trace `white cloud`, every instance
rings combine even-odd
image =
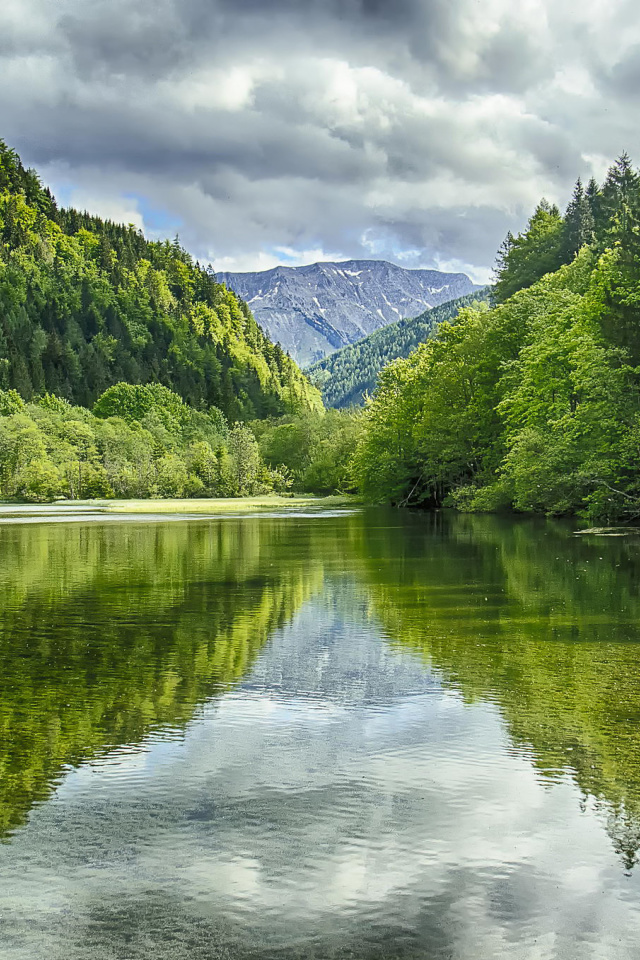
[[[216,272],[237,272],[269,270],[279,265],[294,267],[319,262],[345,259],[344,255],[338,252],[326,252],[320,248],[305,250],[300,250],[290,247],[275,247],[271,252],[259,251],[249,251],[236,257],[212,257],[210,261],[215,268]]]
[[[69,205],[81,210],[87,210],[103,218],[112,220],[117,223],[133,224],[136,228],[143,230],[145,226],[142,214],[138,208],[138,202],[133,198],[107,192],[99,193],[80,188],[71,190],[69,198]]]
[[[464,263],[475,277],[486,276],[507,229],[520,230],[541,195],[564,205],[577,175],[602,177],[605,166],[623,149],[640,158],[640,135],[632,106],[640,25],[631,0],[613,4],[587,0],[578,7],[567,0],[486,0],[398,0],[393,17],[384,5],[340,7],[324,0],[303,11],[286,0],[276,0],[268,9],[249,0],[97,0],[89,5],[76,0],[7,0],[0,11],[0,43],[2,134],[31,163],[52,171],[62,162],[68,180],[95,211],[131,217],[133,193],[181,224],[181,238],[196,256],[235,269],[272,265],[282,250],[293,264],[324,257],[376,255],[391,258],[418,249],[420,262]]]

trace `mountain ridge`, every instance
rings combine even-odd
[[[351,259],[343,261],[322,261],[295,267],[280,265],[264,271],[248,272],[218,272],[215,277],[249,304],[256,319],[273,341],[278,342],[302,365],[313,363],[393,322],[414,316],[441,303],[480,289],[464,273],[450,273],[422,268],[406,268],[385,260]]]
[[[485,287],[463,297],[448,301],[415,317],[402,320],[380,328],[356,343],[346,346],[307,368],[305,372],[321,392],[325,405],[339,409],[361,404],[366,393],[372,393],[375,388],[378,374],[386,365],[394,360],[407,357],[412,350],[434,333],[439,323],[455,318],[462,308],[489,301],[491,297],[491,288]]]
[[[0,139],[0,389],[15,389],[26,400],[51,392],[74,404],[91,407],[99,395],[120,381],[133,384],[160,383],[195,408],[217,406],[232,420],[278,415],[294,409],[319,407],[320,398],[290,357],[268,339],[245,303],[198,264],[177,242],[147,240],[141,231],[70,208],[60,208],[35,171],[24,168],[17,154]]]

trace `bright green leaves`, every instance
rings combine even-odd
[[[387,325],[354,344],[344,347],[306,370],[312,382],[322,391],[323,401],[328,407],[345,408],[363,404],[365,395],[374,393],[380,371],[393,360],[406,357],[418,346],[429,338],[443,321],[454,319],[463,307],[490,300],[490,289],[486,288],[472,294],[447,302],[426,311],[419,316]]]
[[[508,235],[498,255],[497,274],[497,282],[495,286],[495,298],[502,303],[519,290],[531,285],[543,276],[558,269],[564,261],[564,229],[563,220],[557,207],[549,204],[546,200],[542,200],[531,218],[525,231],[517,236]]]
[[[362,427],[362,414],[344,411],[329,410],[323,415],[312,412],[290,415],[280,419],[253,423],[252,427],[258,439],[262,456],[271,469],[281,472],[285,477],[289,477],[296,490],[318,493],[344,492],[353,488],[352,469],[352,459]]]
[[[396,362],[385,369],[380,376],[380,386],[366,413],[364,437],[357,452],[355,470],[362,491],[377,500],[390,500],[396,503],[426,503],[439,506],[455,486],[473,481],[491,469],[495,446],[499,441],[499,420],[496,412],[498,372],[510,349],[509,337],[499,337],[501,312],[467,309],[461,312],[455,324],[442,324],[436,337],[421,346],[406,360]]]
[[[72,499],[147,497],[232,496],[262,494],[274,490],[282,493],[290,484],[284,472],[271,470],[263,461],[254,434],[241,423],[230,429],[220,410],[196,411],[184,404],[180,397],[158,384],[143,386],[116,384],[96,402],[94,414],[48,393],[36,403],[25,404],[15,391],[0,391],[0,497],[42,502],[60,497]]]
[[[598,260],[587,248],[570,265],[530,286],[490,312],[463,311],[455,324],[443,324],[435,337],[405,360],[392,365],[381,375],[381,385],[367,411],[364,435],[356,457],[356,474],[362,491],[375,499],[401,503],[452,504],[464,509],[493,510],[511,505],[519,510],[558,514],[584,513],[606,519],[640,514],[638,451],[640,407],[638,371],[628,363],[629,352],[611,344],[608,333],[610,297],[619,258],[609,251]]]
[[[399,503],[451,504],[464,509],[489,510],[507,507],[550,514],[577,514],[608,520],[640,518],[640,177],[624,155],[613,165],[601,189],[592,180],[585,190],[579,180],[564,218],[547,202],[540,203],[523,234],[508,237],[498,257],[497,308],[482,316],[463,312],[455,325],[442,324],[435,337],[406,360],[388,367],[367,413],[364,435],[356,457],[356,473],[361,489],[374,498]]]

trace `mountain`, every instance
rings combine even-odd
[[[195,262],[177,242],[150,242],[137,230],[70,209],[61,209],[33,171],[24,168],[17,154],[0,141],[0,388],[15,388],[25,400],[49,392],[82,406],[90,406],[107,388],[121,381],[133,384],[161,383],[195,407],[218,406],[231,420],[276,415],[289,411],[321,406],[320,398],[293,361],[262,332],[246,304]]]
[[[322,392],[325,405],[338,408],[353,406],[362,403],[364,393],[373,393],[380,370],[395,359],[407,357],[412,350],[431,335],[439,323],[455,318],[461,308],[490,300],[491,293],[490,288],[484,288],[465,296],[448,302],[426,311],[414,318],[399,321],[375,331],[367,337],[355,344],[345,347],[307,369],[310,379]]]
[[[343,262],[327,262],[298,267],[279,266],[270,270],[254,273],[219,273],[216,277],[249,304],[258,322],[275,342],[279,342],[301,365],[314,362],[390,323],[413,316],[425,310],[478,289],[465,274],[418,269],[406,269],[383,260],[351,260]]]

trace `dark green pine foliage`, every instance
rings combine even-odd
[[[640,175],[633,169],[629,156],[624,152],[609,170],[600,192],[601,198],[599,208],[599,239],[604,243],[611,231],[625,231],[633,220],[637,220],[640,203],[639,191],[640,187]]]
[[[616,254],[617,271],[615,281],[603,289],[607,310],[602,325],[608,341],[623,351],[623,357],[634,365],[640,365],[640,291],[637,286],[640,275],[640,175],[632,167],[628,155],[624,154],[609,171],[601,192],[603,215],[599,240],[599,249],[611,248]]]
[[[439,323],[455,318],[460,310],[475,303],[490,301],[491,290],[487,288],[459,298],[452,300],[424,312],[418,316],[393,323],[375,331],[359,342],[345,347],[308,368],[306,372],[311,380],[322,392],[323,400],[326,406],[340,409],[361,405],[365,396],[375,390],[379,372],[395,359],[407,357],[417,346],[433,334]]]
[[[629,249],[634,230],[640,218],[640,175],[634,170],[629,156],[624,152],[610,168],[602,187],[592,177],[585,189],[579,177],[563,218],[556,206],[542,199],[522,234],[515,236],[509,232],[498,252],[496,260],[495,301],[501,304],[519,290],[529,287],[542,277],[571,262],[581,248],[586,245],[592,245],[600,252],[623,238],[625,249]]]
[[[577,179],[572,198],[568,205],[565,215],[562,249],[563,262],[570,262],[577,253],[584,245],[593,242],[595,235],[595,221],[592,207],[591,194],[584,190],[581,179]]]
[[[602,199],[602,195],[598,184],[594,177],[591,177],[585,191],[585,196],[587,199],[592,213],[593,219],[594,238],[601,234],[601,228],[603,220]]]
[[[79,405],[90,406],[105,389],[118,382],[159,383],[179,394],[192,407],[205,408],[215,404],[232,420],[276,415],[320,406],[319,397],[288,355],[272,344],[255,321],[246,305],[216,280],[212,272],[195,263],[177,241],[150,242],[136,229],[71,209],[62,210],[34,172],[24,168],[17,154],[0,141],[0,388],[15,389],[25,400],[50,392]]]

